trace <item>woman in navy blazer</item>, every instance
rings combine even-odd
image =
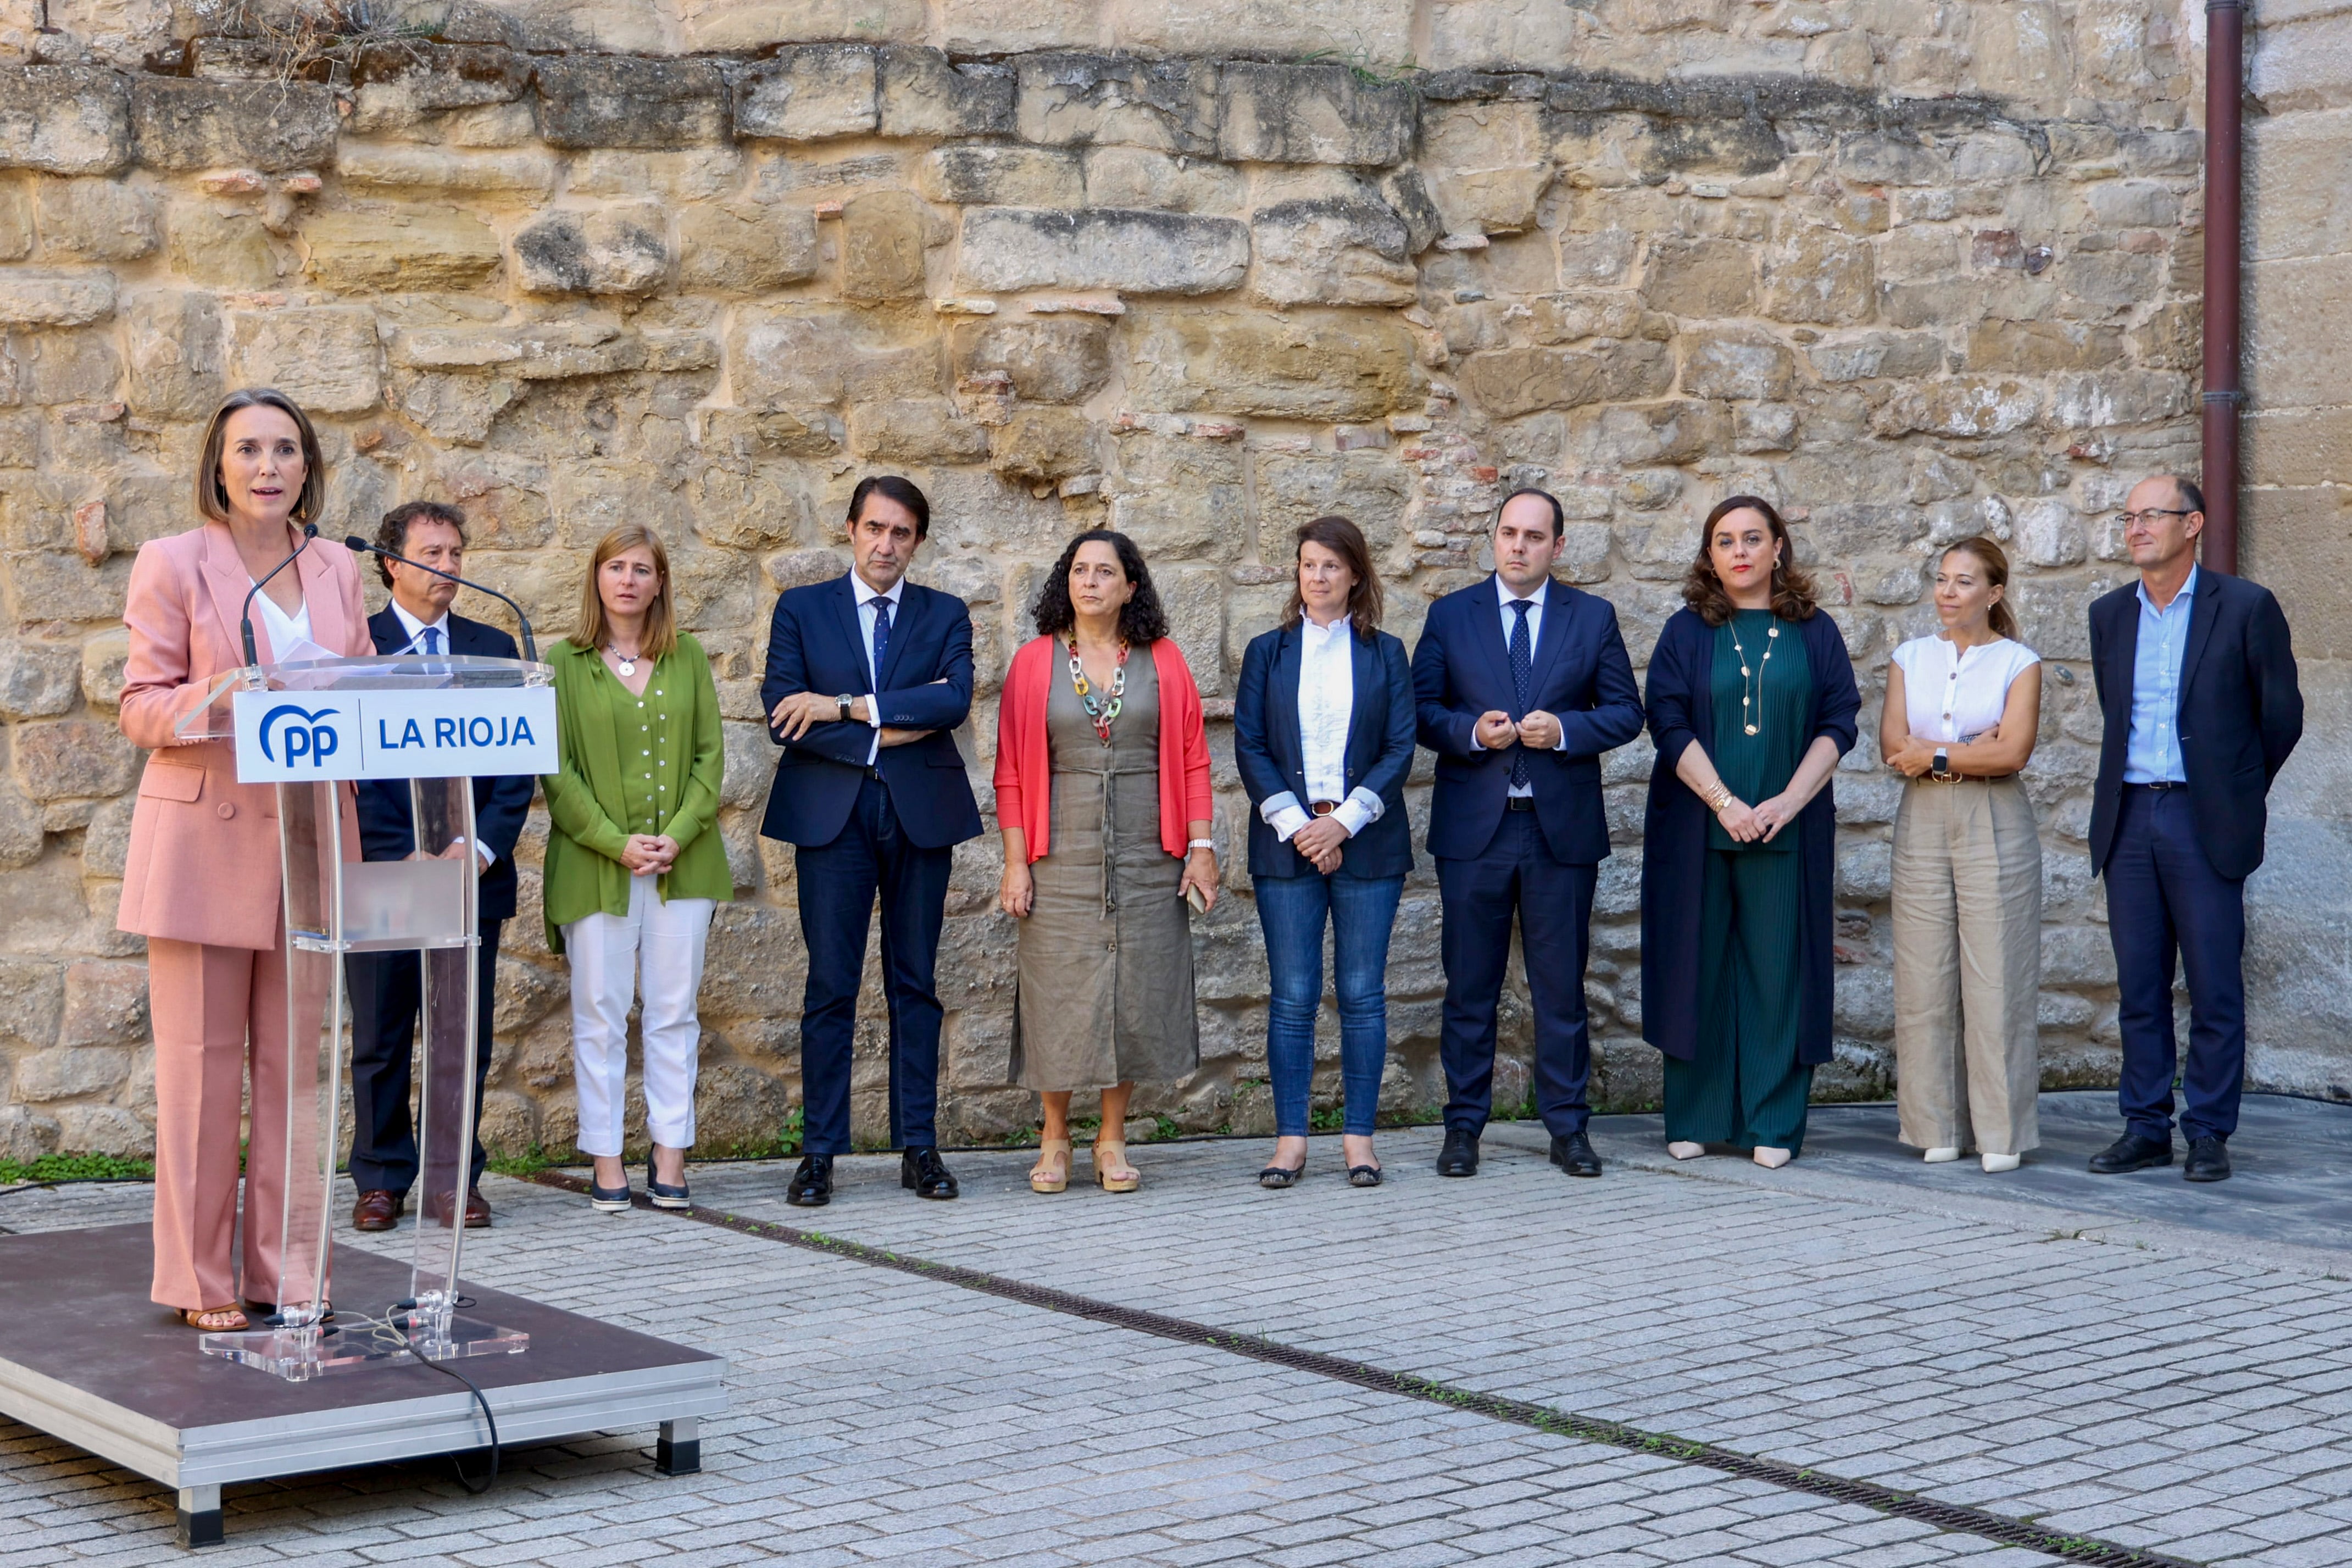
[[[1341,1046],[1345,1158],[1351,1184],[1372,1187],[1382,1179],[1371,1140],[1387,1047],[1384,973],[1391,932],[1412,857],[1402,791],[1415,746],[1415,710],[1409,662],[1401,640],[1378,629],[1382,595],[1361,531],[1345,517],[1322,517],[1298,529],[1296,586],[1280,627],[1254,638],[1245,654],[1234,712],[1235,762],[1256,814],[1250,824],[1249,864],[1271,966],[1267,1058],[1276,1110],[1277,1148],[1259,1183],[1271,1189],[1292,1186],[1305,1168],[1316,1023],[1323,987],[1322,948],[1327,915],[1332,929]]]

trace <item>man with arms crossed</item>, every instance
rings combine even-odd
[[[1437,863],[1443,910],[1442,956],[1446,980],[1440,1052],[1449,1090],[1439,1174],[1473,1176],[1491,1102],[1498,1001],[1516,910],[1536,1018],[1534,1067],[1537,1109],[1551,1136],[1551,1161],[1573,1176],[1599,1176],[1602,1167],[1587,1137],[1590,1054],[1583,983],[1599,860],[1610,856],[1599,756],[1639,735],[1644,714],[1612,604],[1549,577],[1563,543],[1561,508],[1543,490],[1519,490],[1503,501],[1493,531],[1494,576],[1433,603],[1412,660],[1420,742],[1438,753],[1427,848]]]
[[[2301,737],[2303,709],[2287,623],[2273,594],[2257,584],[2198,565],[2195,547],[2205,521],[2200,489],[2179,476],[2157,476],[2133,488],[2122,516],[2126,546],[2141,579],[2095,600],[2089,609],[2092,662],[2105,725],[2090,832],[2092,868],[2106,879],[2109,929],[2119,973],[2124,1135],[2089,1162],[2093,1173],[2114,1173],[2171,1164],[2176,1040],[2171,1000],[2176,953],[2185,973],[2192,1008],[2180,1124],[2189,1144],[2183,1175],[2191,1182],[2221,1181],[2231,1174],[2225,1142],[2236,1128],[2244,1060],[2243,881],[2263,860],[2268,787]]]
[[[761,699],[782,753],[761,833],[795,845],[799,910],[809,964],[801,1031],[804,1156],[787,1187],[787,1202],[801,1207],[830,1203],[834,1158],[849,1152],[852,1043],[867,931],[879,892],[881,959],[890,1027],[889,1136],[902,1152],[901,1185],[925,1198],[954,1199],[960,1188],[937,1152],[935,1118],[941,1007],[935,990],[936,962],[954,845],[982,833],[982,818],[951,731],[967,718],[973,688],[972,628],[964,601],[905,581],[928,532],[930,508],[921,490],[902,477],[863,479],[853,492],[847,521],[855,568],[843,577],[783,592],[775,608]]]

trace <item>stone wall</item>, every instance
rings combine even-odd
[[[1212,710],[1230,899],[1199,927],[1205,1063],[1192,1082],[1147,1088],[1137,1110],[1188,1128],[1262,1128],[1265,965],[1239,848],[1244,813],[1223,720],[1241,649],[1279,610],[1295,524],[1339,510],[1371,534],[1408,643],[1431,597],[1476,579],[1491,505],[1513,483],[1553,488],[1570,514],[1564,575],[1612,600],[1643,661],[1715,499],[1753,489],[1782,503],[1864,674],[1865,736],[1841,774],[1839,1055],[1823,1093],[1880,1094],[1889,1083],[1888,820],[1897,795],[1872,739],[1888,648],[1932,623],[1925,586],[1937,543],[1988,530],[2012,545],[2021,619],[2054,669],[2030,785],[2046,826],[2045,1081],[2100,1082],[2113,1071],[2112,967],[2082,844],[2098,724],[2087,681],[2084,603],[2125,574],[2110,515],[2135,477],[2195,460],[2200,55],[2168,1],[1375,0],[1343,9],[1281,0],[818,0],[412,7],[411,30],[289,60],[218,5],[52,5],[57,36],[4,0],[0,68],[0,531],[10,626],[0,642],[1,1047],[10,1075],[0,1152],[144,1147],[150,1102],[140,943],[112,929],[138,755],[116,733],[122,584],[139,542],[183,528],[198,424],[225,386],[275,382],[317,416],[331,458],[331,527],[362,528],[399,500],[446,497],[474,519],[472,568],[563,631],[592,542],[623,518],[653,522],[670,543],[686,620],[717,656],[730,745],[723,828],[739,889],[712,938],[701,1106],[707,1146],[765,1141],[797,1100],[798,942],[790,855],[755,834],[774,752],[758,723],[757,684],[772,595],[842,571],[842,506],[861,473],[906,470],[935,497],[937,524],[917,575],[972,602],[982,673],[965,752],[986,778],[998,681],[1044,565],[1074,529],[1108,522],[1144,544]],[[950,1136],[996,1139],[1029,1122],[1034,1101],[1006,1088],[1013,926],[992,910],[993,836],[960,851],[943,962]],[[538,928],[536,818],[501,979],[488,1136],[509,1149],[572,1138],[563,974]],[[1645,742],[1606,765],[1618,854],[1603,872],[1590,985],[1604,1104],[1654,1099],[1654,1054],[1638,1042],[1636,882]],[[1397,928],[1388,1108],[1410,1113],[1437,1100],[1437,897],[1424,864]],[[859,1044],[859,1134],[880,1131],[880,1006],[870,993]],[[1515,1052],[1528,1036],[1522,992],[1504,1015]]]

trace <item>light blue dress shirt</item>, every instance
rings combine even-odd
[[[2199,577],[2198,568],[2194,567],[2171,603],[2159,611],[2153,604],[2143,583],[2137,589],[2139,611],[2124,783],[2139,784],[2187,781],[2178,730],[2184,659]]]

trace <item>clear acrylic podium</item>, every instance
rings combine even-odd
[[[248,1300],[270,1288],[278,1312],[254,1329],[201,1335],[200,1349],[296,1382],[385,1362],[411,1351],[430,1360],[524,1352],[529,1335],[462,1316],[457,1288],[475,1117],[478,914],[472,775],[428,776],[454,759],[404,753],[388,743],[413,735],[421,754],[436,734],[454,736],[462,761],[468,734],[504,737],[516,711],[544,712],[545,753],[553,751],[552,670],[545,664],[471,657],[403,655],[330,659],[250,668],[226,677],[178,729],[183,741],[235,740],[242,779],[303,767],[324,777],[277,780],[288,973],[287,1145],[279,1279],[244,1283]],[[397,1302],[344,1302],[327,1321],[334,1199],[350,1043],[344,955],[415,950],[422,964],[421,1047],[416,1075],[419,1196],[408,1299]],[[365,862],[347,834],[339,795],[357,777],[404,777],[416,837],[412,859]],[[238,716],[249,702],[262,717],[240,730]],[[482,773],[546,770],[498,765]]]

